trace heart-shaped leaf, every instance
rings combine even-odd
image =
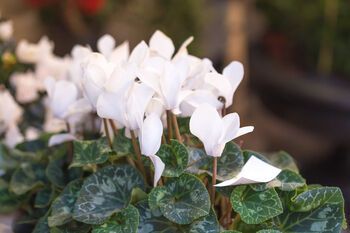
[[[233,209],[240,214],[242,220],[249,224],[257,224],[263,222],[276,216],[283,212],[282,204],[277,193],[273,188],[258,192],[253,190],[248,186],[237,186],[233,191],[230,199]]]
[[[157,154],[165,164],[165,168],[162,175],[166,177],[177,177],[183,172],[184,172],[188,164],[188,152],[186,147],[181,143],[175,140],[171,140],[171,145],[169,145],[163,144],[158,151]]]
[[[284,202],[289,204],[285,206],[285,209],[284,213],[274,218],[273,221],[278,229],[280,229],[284,232],[316,232],[320,233],[339,232],[341,231],[342,226],[346,226],[344,215],[344,200],[340,189],[333,187],[322,187],[306,191],[295,197],[290,200],[289,196],[284,194],[287,192],[281,192],[281,197],[284,198],[288,197]]]
[[[62,192],[59,197],[56,198],[52,205],[52,209],[51,216],[48,217],[48,223],[50,227],[62,225],[71,221],[72,219],[72,214],[75,202],[76,202],[79,192],[83,184],[83,181],[79,179],[79,180],[72,181],[72,182],[68,184]]]
[[[108,142],[107,137],[106,139],[105,137],[97,140],[75,141],[74,142],[74,151],[73,160],[70,166],[71,167],[81,167],[88,164],[100,164],[105,162],[108,158],[109,152],[111,152]]]
[[[297,173],[299,172],[299,171],[295,162],[293,158],[287,153],[283,151],[281,151],[277,152],[268,154],[265,154],[266,158],[271,162],[271,164],[281,169],[289,169]]]
[[[163,215],[171,221],[180,224],[188,224],[199,218],[208,214],[210,209],[210,204],[209,195],[203,183],[196,177],[186,173],[184,173],[178,178],[169,178],[165,186],[156,187],[152,190],[149,196],[149,204],[152,210],[159,208]]]
[[[87,224],[75,221],[72,221],[68,223],[61,226],[54,227],[50,228],[50,233],[86,233],[90,232],[91,227],[92,226]]]
[[[140,188],[141,190],[145,190],[145,184],[142,176],[136,169],[127,165],[117,166],[111,165],[113,166],[108,166],[101,169],[87,178],[84,183],[74,207],[73,216],[74,219],[88,224],[101,224],[109,218],[112,214],[125,208],[128,204],[131,197],[131,193],[134,188]]]
[[[97,226],[93,228],[92,233],[136,233],[138,228],[139,222],[139,214],[137,208],[131,205],[129,205],[129,206],[120,212],[118,212],[109,219],[104,223],[101,225]]]
[[[19,168],[15,171],[11,179],[10,184],[10,190],[12,190],[15,194],[19,195],[23,194],[27,192],[35,187],[42,185],[47,182],[47,178],[45,174],[45,170],[46,168],[45,164],[41,163],[25,163]]]
[[[153,210],[150,209],[147,201],[141,201],[134,206],[139,210],[140,217],[140,221],[138,231],[140,233],[201,233],[217,233],[219,229],[219,224],[217,218],[213,209],[210,209],[210,213],[204,217],[200,218],[196,220],[190,224],[178,226],[174,225],[173,223],[163,216],[161,212],[157,209]]]
[[[134,154],[134,150],[131,139],[126,137],[124,131],[126,130],[124,129],[118,131],[118,135],[114,138],[113,145],[114,150],[116,151],[118,156],[124,156],[130,154]]]
[[[10,212],[17,209],[21,204],[24,198],[24,196],[17,196],[11,192],[9,190],[9,186],[7,182],[2,179],[0,179],[0,213],[3,213]]]

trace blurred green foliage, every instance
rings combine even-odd
[[[262,0],[257,2],[257,8],[263,13],[267,20],[268,29],[267,33],[272,33],[281,34],[287,37],[294,48],[296,48],[298,62],[310,69],[315,69],[317,66],[320,48],[323,38],[327,36],[333,50],[332,72],[343,75],[350,75],[350,2],[346,0],[338,0],[338,8],[337,23],[335,28],[330,28],[325,19],[325,12],[326,0],[309,1],[299,0]]]

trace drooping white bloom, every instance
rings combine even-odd
[[[52,55],[54,47],[54,44],[46,37],[42,37],[38,43],[36,44],[30,43],[26,40],[21,40],[17,46],[16,49],[16,54],[19,61],[25,63],[34,63],[38,62],[40,58],[43,58]]]
[[[129,54],[129,45],[128,41],[123,42],[123,43],[116,47],[115,48],[116,43],[114,38],[111,35],[107,34],[103,36],[97,41],[97,47],[98,51],[104,55],[109,61],[115,63],[115,64],[119,64],[128,60]]]
[[[220,187],[238,185],[242,184],[246,184],[263,183],[268,182],[276,178],[281,171],[281,169],[275,167],[259,159],[254,156],[252,156],[243,167],[239,174],[233,178],[216,185],[214,186]]]
[[[154,178],[154,186],[156,186],[164,170],[165,165],[162,161],[156,154],[160,147],[161,143],[161,139],[163,132],[163,128],[162,123],[159,117],[154,113],[149,114],[140,126],[139,135],[139,141],[142,154],[148,156],[151,160],[153,164],[155,169]]]
[[[7,21],[1,22],[0,25],[0,39],[4,41],[6,41],[10,39],[12,37],[13,33],[13,22],[9,20]]]
[[[16,99],[19,103],[23,103],[23,104],[32,102],[38,98],[39,96],[38,92],[40,89],[41,84],[38,81],[33,72],[29,71],[25,73],[14,73],[10,78],[11,85],[15,87],[16,91]]]
[[[53,112],[55,117],[64,120],[68,122],[73,121],[77,115],[80,116],[89,112],[91,108],[87,101],[83,98],[79,98],[78,94],[78,90],[74,83],[64,80],[55,81],[53,78],[50,77],[45,80],[45,84],[48,95],[49,101],[49,105]]]
[[[208,73],[205,77],[205,81],[210,85],[215,88],[215,92],[218,97],[221,96],[225,98],[225,108],[226,108],[232,105],[233,96],[238,86],[242,80],[244,75],[244,70],[243,66],[240,62],[234,61],[224,68],[223,73],[224,74],[220,74],[216,72],[212,72]]]
[[[23,141],[23,136],[17,126],[22,117],[23,111],[21,107],[16,103],[14,99],[11,95],[7,90],[0,90],[0,134],[5,132],[5,137],[4,141],[8,146],[13,147],[17,144]]]
[[[97,100],[101,93],[103,92],[105,84],[110,77],[115,67],[115,65],[107,61],[103,55],[99,53],[91,53],[91,54],[82,65],[83,69],[82,86],[84,95],[94,109],[95,111],[96,107]]]
[[[240,121],[239,117],[237,113],[231,113],[221,118],[219,114],[216,109],[212,106],[208,104],[202,104],[195,110],[190,120],[190,129],[191,133],[199,138],[203,142],[207,155],[216,157],[220,157],[224,149],[226,143],[240,136],[248,133],[253,131],[254,127],[250,126],[240,128]]]
[[[12,96],[9,92],[8,90],[4,89],[5,90],[0,90],[0,133],[4,132],[10,125],[17,125],[20,120],[21,120],[23,112],[22,108],[17,104]]]

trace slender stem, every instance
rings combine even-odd
[[[161,176],[158,182],[159,186],[163,186],[163,183],[162,178]]]
[[[206,154],[202,156],[197,160],[188,165],[187,168],[191,167],[192,166],[200,161],[206,157]]]
[[[109,119],[109,122],[113,130],[113,131],[115,138],[118,134],[118,130],[117,127],[115,123],[112,119]]]
[[[225,198],[226,200],[227,206],[226,204],[227,208],[227,216],[226,214],[227,220],[226,218],[227,225],[230,225],[232,220],[231,217],[232,207],[230,201],[230,199],[229,198]]]
[[[176,116],[175,114],[171,113],[172,114],[173,122],[175,130],[177,140],[182,143],[181,135],[180,132]]]
[[[148,156],[149,166],[149,173],[151,181],[151,184],[153,184],[154,176],[152,169],[152,162],[150,158]]]
[[[91,167],[94,173],[96,173],[97,169],[97,165],[95,164],[91,164]]]
[[[166,138],[165,137],[163,133],[162,135],[162,144],[167,144]]]
[[[190,146],[190,136],[188,134],[184,134],[186,141],[186,145],[189,146]]]
[[[106,136],[108,140],[110,148],[111,148],[112,151],[113,149],[113,145],[112,140],[109,133],[108,124],[107,119],[103,118],[103,122]]]
[[[147,182],[147,177],[144,165],[143,164],[141,158],[141,154],[139,146],[136,139],[135,134],[133,130],[130,130],[131,138],[132,138],[132,142],[135,152],[137,160],[137,163],[139,168],[141,172],[144,177],[146,184]]]
[[[170,144],[170,140],[173,138],[172,125],[171,114],[172,114],[170,110],[168,110],[166,111],[167,117],[167,122],[168,136],[169,142]]]
[[[74,150],[73,143],[74,142],[70,141],[68,143],[69,162],[70,163],[72,162]],[[67,121],[66,124],[68,134],[69,133],[71,133],[71,130],[70,125]]]
[[[214,157],[213,164],[213,171],[212,182],[212,186],[211,195],[212,205],[215,205],[215,186],[214,186],[216,183],[217,166],[217,157]]]

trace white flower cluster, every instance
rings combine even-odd
[[[149,157],[155,166],[154,185],[156,185],[164,169],[165,165],[156,154],[160,146],[163,133],[163,127],[167,129],[168,120],[171,115],[176,122],[176,116],[185,117],[191,117],[190,124],[190,131],[203,142],[207,155],[217,157],[221,156],[226,143],[241,135],[254,131],[252,126],[240,128],[240,120],[237,113],[232,113],[225,116],[221,116],[222,109],[229,107],[232,103],[234,93],[243,78],[244,72],[243,65],[235,61],[226,66],[222,73],[217,72],[208,58],[199,58],[188,53],[187,46],[192,42],[193,38],[189,37],[175,53],[175,47],[172,40],[159,30],[152,35],[148,44],[142,40],[133,50],[129,50],[129,43],[125,42],[117,46],[113,36],[105,35],[98,40],[97,44],[98,52],[93,52],[89,46],[75,45],[70,55],[63,58],[55,56],[53,52],[53,44],[45,36],[36,44],[32,44],[25,41],[20,41],[15,52],[20,62],[34,64],[36,70],[25,73],[16,73],[11,78],[11,82],[16,89],[16,99],[21,103],[28,103],[38,98],[38,92],[46,90],[48,96],[45,102],[48,108],[44,130],[51,132],[60,132],[68,123],[71,132],[52,136],[49,144],[53,145],[75,139],[75,126],[84,122],[85,117],[95,111],[100,118],[111,120],[120,128],[125,127],[128,135],[138,135],[142,154]],[[5,119],[0,122],[10,128],[17,121],[22,112],[16,108],[15,116],[6,116],[12,120]]]

